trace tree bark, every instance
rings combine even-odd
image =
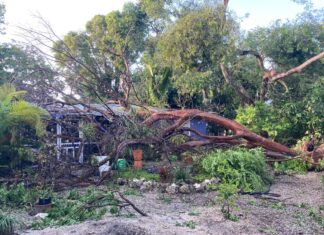
[[[149,126],[158,121],[165,120],[174,120],[176,121],[173,125],[173,130],[182,127],[183,121],[187,121],[193,118],[197,118],[206,121],[207,123],[211,123],[219,125],[224,127],[229,130],[233,131],[234,135],[230,137],[218,136],[210,136],[201,142],[202,141],[188,143],[186,144],[190,147],[205,145],[215,143],[226,143],[233,144],[233,140],[237,139],[241,139],[241,142],[236,142],[237,144],[244,143],[248,145],[257,147],[258,146],[262,147],[267,150],[291,156],[297,155],[297,153],[289,148],[283,145],[273,141],[265,138],[252,132],[242,125],[232,120],[225,118],[213,113],[204,112],[196,109],[189,109],[185,110],[180,110],[160,112],[152,114],[152,115],[142,123]],[[179,122],[176,120],[182,120]],[[169,133],[169,130],[166,131]]]
[[[273,83],[284,78],[289,76],[295,73],[299,73],[305,68],[316,61],[322,59],[320,58],[324,58],[324,51],[309,59],[300,65],[285,72],[281,73],[278,74],[272,77],[270,81]]]

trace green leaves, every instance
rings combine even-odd
[[[261,102],[256,102],[255,106],[251,106],[239,107],[237,111],[236,121],[247,127],[251,130],[257,133],[264,131],[268,132],[269,136],[274,139],[278,136],[282,136],[285,131],[290,127],[290,123],[286,120],[279,116],[278,113],[273,106],[265,104],[266,103],[259,101]]]
[[[239,149],[230,149],[225,151],[221,150],[216,151],[209,154],[203,159],[202,164],[204,170],[209,174],[220,179],[222,183],[230,184],[234,184],[239,190],[244,192],[263,191],[270,182],[270,178],[268,175],[264,158],[264,153],[259,149],[255,149],[249,150],[243,149],[237,148]]]
[[[0,138],[4,136],[8,134],[10,130],[12,134],[14,130],[18,125],[26,125],[30,127],[35,129],[37,134],[41,136],[43,128],[41,119],[41,115],[48,115],[46,111],[42,110],[42,109],[32,105],[22,99],[23,95],[27,92],[23,91],[15,91],[15,88],[11,85],[6,84],[0,87],[0,118],[1,116],[0,125]],[[14,139],[15,135],[11,137]]]

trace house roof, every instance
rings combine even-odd
[[[90,115],[97,116],[102,116],[106,113],[106,116],[110,116],[109,108],[113,113],[119,116],[127,115],[131,113],[134,109],[138,112],[145,112],[149,111],[152,112],[156,112],[161,111],[161,109],[150,107],[143,107],[135,105],[131,105],[128,109],[119,104],[114,103],[100,104],[86,104],[88,105],[80,104],[74,104],[72,105],[60,103],[54,103],[46,106],[45,108],[51,115],[53,117],[74,116]]]

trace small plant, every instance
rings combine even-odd
[[[323,171],[324,169],[324,159],[320,160],[317,167],[316,166],[316,171]]]
[[[52,197],[53,194],[52,190],[48,189],[43,189],[39,191],[39,197],[42,198],[47,198]]]
[[[159,194],[158,200],[160,200],[164,203],[167,204],[171,204],[172,200],[173,199],[169,197],[164,195],[165,194],[161,194],[160,196]]]
[[[321,212],[315,209],[316,208],[311,208],[309,211],[308,215],[316,221],[320,226],[324,228],[324,218],[321,213]]]
[[[9,215],[0,213],[0,234],[3,235],[10,235],[14,234],[14,225],[16,221],[14,218]]]
[[[258,203],[254,200],[250,200],[252,201],[248,201],[248,204],[252,206],[256,206],[257,204]]]
[[[183,168],[176,167],[178,168],[175,168],[172,172],[173,177],[175,182],[185,182],[189,179],[189,175],[187,171]]]
[[[281,202],[278,202],[270,204],[270,206],[268,207],[275,209],[281,210],[284,209],[284,204]]]
[[[190,220],[188,221],[186,221],[182,223],[178,222],[177,221],[176,226],[185,227],[187,227],[191,229],[195,229],[196,225],[196,223],[194,221]]]
[[[178,158],[176,155],[171,155],[169,158],[169,159],[171,162],[175,162],[179,159]]]
[[[232,208],[234,205],[238,196],[238,194],[239,190],[236,184],[232,183],[223,183],[219,185],[219,188],[218,193],[216,197],[216,200],[221,203],[221,211],[226,219],[233,220],[231,221],[236,221],[239,219],[233,214],[232,213]]]

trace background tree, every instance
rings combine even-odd
[[[146,16],[137,5],[129,3],[125,5],[123,11],[114,11],[105,16],[100,15],[96,16],[86,24],[86,31],[78,33],[74,32],[69,33],[61,40],[55,42],[53,49],[56,59],[62,70],[69,85],[79,94],[94,98],[94,90],[102,97],[117,100],[123,99],[126,103],[129,98],[132,85],[132,68],[137,62],[138,57],[143,50],[144,40],[146,36],[147,27]]]
[[[22,156],[27,157],[26,151],[29,149],[23,146],[27,144],[35,145],[37,142],[34,136],[41,136],[43,133],[43,127],[41,119],[41,115],[46,116],[47,112],[23,100],[23,96],[27,92],[23,91],[18,91],[11,85],[5,84],[0,87],[0,165],[10,166],[13,167]],[[28,133],[32,137],[28,139]]]

